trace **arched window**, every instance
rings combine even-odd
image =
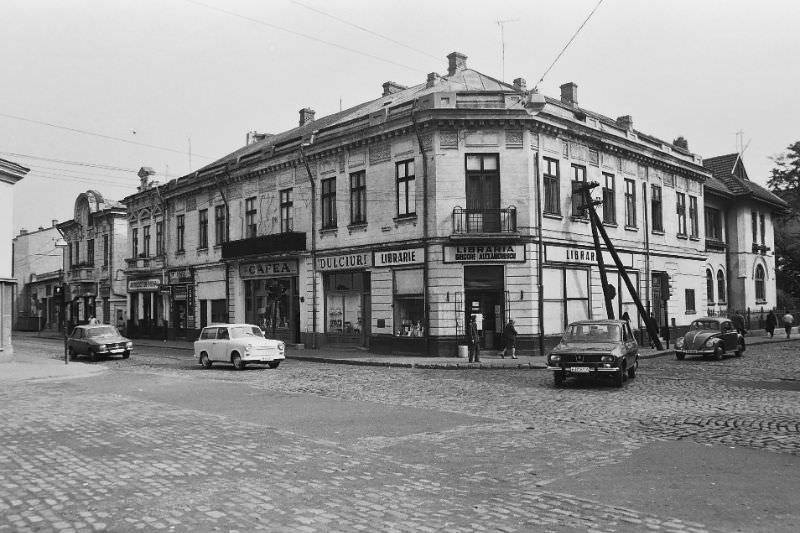
[[[755,283],[756,301],[766,301],[765,292],[765,273],[764,269],[762,265],[757,265],[755,273]]]
[[[717,287],[718,303],[726,303],[726,292],[725,275],[722,269],[719,269],[717,275]]]
[[[707,268],[706,274],[707,294],[707,298],[708,304],[714,303],[714,283],[713,274],[711,270]]]

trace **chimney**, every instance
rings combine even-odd
[[[426,87],[429,88],[435,86],[438,82],[440,77],[437,73],[433,72],[432,72],[427,75],[427,82]]]
[[[382,84],[383,92],[382,96],[387,96],[401,91],[407,88],[407,87],[392,81],[388,81]]]
[[[466,62],[467,56],[461,53],[457,52],[453,52],[447,56],[449,62],[448,71],[448,76],[452,76],[456,73],[461,71],[467,68]]]
[[[299,126],[303,126],[313,121],[315,116],[315,111],[310,108],[304,108],[299,111],[300,118],[299,119]]]
[[[246,146],[248,146],[265,139],[271,134],[261,133],[253,130],[246,133]]]
[[[633,131],[633,121],[631,115],[624,115],[626,116],[621,116],[616,119],[616,122],[619,127],[627,131]]]
[[[571,106],[577,106],[578,102],[577,97],[577,84],[571,82],[560,85],[561,93],[561,100],[562,102]]]
[[[136,188],[139,191],[143,191],[151,187],[150,176],[155,175],[155,170],[150,167],[141,167],[137,174],[140,179],[140,186]]]
[[[28,232],[28,230],[24,228],[21,228],[19,232],[19,235],[26,235]]]
[[[526,80],[523,78],[517,78],[513,80],[513,85],[516,90],[521,91],[526,91]]]
[[[56,219],[52,219],[52,227],[56,227],[58,223],[58,220]]]
[[[673,141],[673,145],[674,145],[687,151],[689,150],[688,146],[688,142],[683,136],[679,136]]]

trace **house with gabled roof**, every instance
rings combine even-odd
[[[705,184],[705,219],[708,260],[706,267],[706,296],[709,314],[724,314],[733,311],[761,313],[776,307],[774,224],[776,217],[787,209],[788,203],[749,178],[741,154],[734,153],[705,159],[703,164],[712,174]]]

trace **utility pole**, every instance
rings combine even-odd
[[[495,21],[500,29],[501,45],[501,81],[505,81],[505,74],[504,70],[505,66],[505,52],[504,29],[504,24],[518,21],[521,19],[504,19]]]

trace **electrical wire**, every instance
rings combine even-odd
[[[384,35],[346,20],[295,0],[287,0],[294,4],[327,17],[331,18],[346,25],[353,27],[359,30],[388,41],[408,49],[437,60],[441,59],[440,57],[423,51]]]
[[[425,72],[424,70],[387,59],[359,50],[335,43],[273,24],[265,21],[244,15],[213,6],[194,0],[185,0],[186,2],[231,16],[245,20],[307,39],[330,46],[344,50],[407,69],[419,72]]]
[[[184,155],[187,153],[184,151],[130,140],[118,137],[111,136],[70,127],[18,116],[0,112],[0,116],[25,122],[41,125],[72,132],[116,141],[134,145],[141,146]],[[215,158],[193,153],[192,155],[211,160]]]
[[[73,161],[49,158],[31,155],[0,151],[0,155],[10,156],[18,158],[25,158],[59,163],[69,165],[83,166],[111,170],[129,172],[138,172],[136,170],[113,166],[94,163],[79,162]]]
[[[558,61],[583,28],[603,2],[605,0],[600,0],[570,39],[565,45],[551,64],[545,71],[539,80],[534,88],[534,92],[538,87],[538,86],[544,79],[549,72]]]

